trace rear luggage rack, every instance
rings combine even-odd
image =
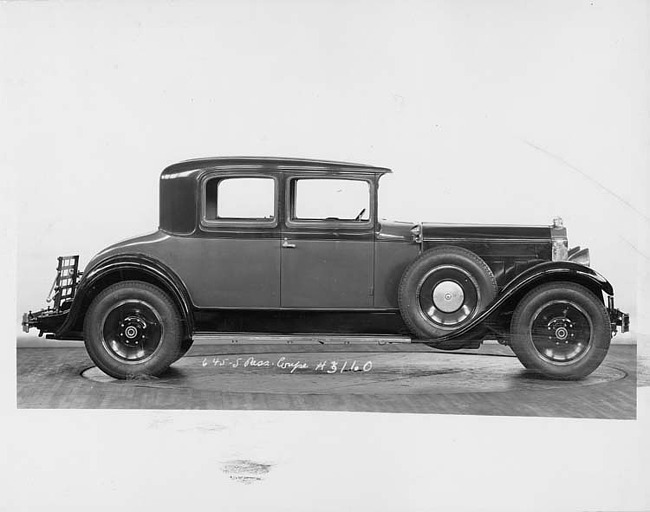
[[[61,326],[72,304],[79,281],[82,274],[78,269],[79,261],[79,255],[65,256],[58,257],[57,273],[47,298],[45,302],[54,304],[44,309],[34,312],[30,311],[23,315],[22,326],[24,332],[29,332],[30,328],[34,327],[40,330],[39,337],[45,332],[53,333]]]
[[[48,297],[45,301],[49,302],[54,301],[53,308],[56,312],[60,312],[62,307],[73,300],[79,278],[82,273],[78,271],[79,255],[63,256],[58,257],[58,262],[57,273]]]

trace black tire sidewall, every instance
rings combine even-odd
[[[177,355],[174,361],[175,362],[182,358],[182,357],[186,355],[193,345],[194,340],[190,338],[186,338],[188,339],[183,340],[179,347],[179,350]]]
[[[400,282],[398,296],[400,312],[406,324],[415,335],[423,339],[433,339],[449,334],[467,324],[489,305],[495,298],[498,290],[496,280],[490,269],[482,259],[471,251],[456,246],[446,246],[432,249],[424,253],[407,268]],[[434,269],[444,265],[453,265],[461,268],[468,272],[477,283],[480,297],[472,315],[457,325],[447,328],[439,326],[426,319],[421,311],[418,294],[418,287],[425,276]]]
[[[567,282],[558,282],[543,285],[531,291],[522,299],[515,310],[511,323],[511,348],[525,367],[548,378],[567,380],[574,380],[583,378],[590,374],[601,364],[607,353],[611,339],[611,327],[608,314],[602,302],[588,289],[578,284]],[[543,358],[534,346],[529,327],[533,316],[540,308],[554,300],[565,300],[578,304],[590,318],[592,325],[589,351],[575,363],[555,364]]]
[[[84,337],[85,345],[89,355],[93,361],[102,371],[115,378],[124,379],[158,375],[166,370],[175,360],[179,353],[181,343],[182,327],[177,309],[166,294],[158,288],[150,284],[137,281],[131,281],[112,285],[100,293],[92,302],[87,312],[84,322]],[[155,309],[161,319],[163,326],[163,333],[159,344],[154,353],[147,360],[140,363],[131,363],[121,362],[109,354],[103,344],[102,321],[107,312],[117,303],[126,299],[137,299],[142,300]]]

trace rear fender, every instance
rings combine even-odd
[[[466,326],[443,337],[435,339],[436,344],[455,339],[471,333],[476,330],[489,319],[493,319],[501,314],[512,311],[523,296],[537,286],[554,281],[569,281],[586,287],[603,301],[603,292],[610,296],[614,294],[612,285],[602,276],[590,268],[579,264],[566,261],[555,261],[542,263],[526,270],[505,285],[493,303],[482,313]]]
[[[71,332],[80,332],[83,328],[83,320],[87,310],[95,296],[108,286],[120,281],[131,280],[140,280],[156,285],[168,294],[177,307],[182,317],[186,337],[190,337],[194,330],[193,307],[187,290],[181,279],[168,267],[156,259],[140,254],[120,254],[100,261],[85,273],[77,288],[74,299],[66,319],[53,337],[59,339],[64,337]]]

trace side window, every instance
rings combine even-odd
[[[264,222],[273,221],[275,217],[275,182],[273,178],[257,177],[227,177],[225,178],[213,178],[207,181],[205,189],[205,220],[210,221],[247,221]]]
[[[293,199],[292,220],[299,220],[311,221],[315,220],[365,222],[370,221],[370,184],[362,180],[305,178],[292,180],[292,193]]]

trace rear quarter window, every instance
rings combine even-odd
[[[204,190],[204,220],[211,223],[226,222],[275,222],[275,179],[268,177],[216,177],[207,180]]]

